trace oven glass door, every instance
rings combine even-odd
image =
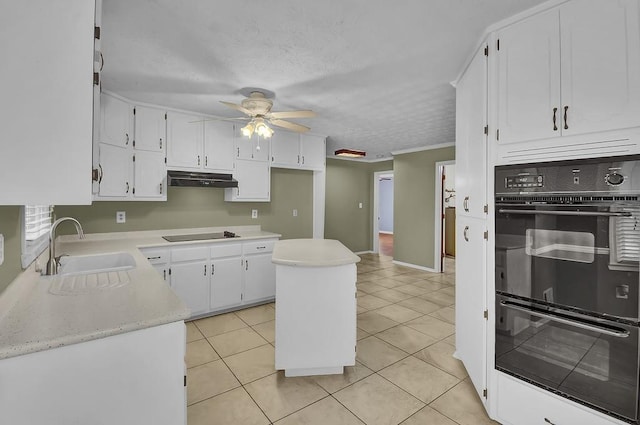
[[[596,318],[511,297],[496,296],[496,345],[495,360],[497,369],[622,419],[636,423],[638,419],[638,327],[631,325]]]
[[[631,205],[598,205],[496,204],[495,275],[496,293],[509,294],[557,305],[634,320],[638,319],[639,284],[637,253],[624,251],[629,244],[626,236],[637,237],[638,228],[633,228],[638,207]]]

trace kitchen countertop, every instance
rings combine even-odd
[[[329,267],[350,264],[359,262],[360,258],[338,241],[327,239],[292,239],[277,242],[274,247],[272,258],[272,262],[278,265],[296,266],[303,267]]]
[[[235,226],[237,227],[184,229],[96,234],[87,234],[85,240],[78,240],[76,235],[68,235],[57,238],[56,254],[82,255],[124,252],[131,254],[135,260],[136,267],[127,271],[130,282],[122,286],[73,295],[54,295],[48,291],[57,276],[40,276],[34,264],[14,280],[0,296],[0,359],[7,358],[124,333],[190,318],[190,311],[162,279],[138,248],[151,247],[220,243],[277,237],[282,235],[263,231],[257,226]],[[228,230],[241,236],[235,238],[169,243],[161,236],[218,232]],[[39,261],[43,266],[46,261],[42,255]]]

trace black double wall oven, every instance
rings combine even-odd
[[[496,369],[630,423],[639,424],[638,407],[639,357],[638,341],[639,319],[640,193],[640,155],[592,160],[563,161],[495,167],[495,264],[496,330],[495,365]]]

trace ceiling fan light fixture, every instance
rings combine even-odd
[[[245,126],[241,129],[241,131],[242,135],[246,137],[251,138],[254,132],[255,128],[253,121],[251,121]]]
[[[269,127],[265,124],[264,119],[260,118],[257,118],[253,121],[255,121],[255,132],[260,136],[264,138],[269,138],[273,135],[274,131]]]
[[[339,149],[334,152],[334,156],[346,157],[356,158],[365,157],[367,152],[363,151],[350,149]]]

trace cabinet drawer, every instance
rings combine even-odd
[[[257,240],[259,241],[244,242],[242,250],[244,255],[251,254],[255,254],[259,253],[272,252],[274,245],[277,240]]]
[[[210,250],[210,254],[212,259],[228,257],[235,256],[240,256],[242,253],[242,244],[236,244],[220,243],[220,244],[212,246]]]
[[[142,253],[151,264],[165,264],[169,262],[170,256],[170,248],[151,248],[149,249],[142,249],[140,250]]]
[[[586,410],[588,408],[579,406],[569,400],[565,400],[504,374],[498,372],[498,398],[497,419],[506,425],[545,425],[549,424],[560,425],[572,425],[576,424],[587,425],[613,425],[622,423],[612,418],[610,419],[598,412]]]
[[[190,247],[173,248],[171,252],[171,261],[174,262],[189,261],[204,260],[208,259],[209,251],[209,246],[192,246]]]

